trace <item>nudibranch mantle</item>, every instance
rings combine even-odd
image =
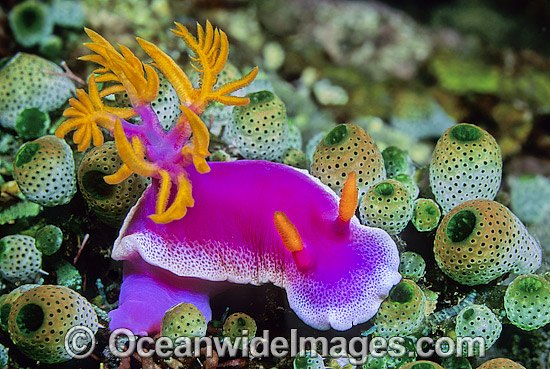
[[[191,168],[188,172],[189,179],[193,184],[193,197],[196,201],[184,218],[165,224],[157,224],[148,216],[154,208],[159,181],[155,180],[128,215],[113,248],[112,258],[125,261],[125,274],[118,309],[111,313],[111,329],[125,327],[142,334],[159,332],[162,315],[169,307],[180,302],[194,302],[207,318],[212,317],[207,297],[217,291],[221,281],[257,285],[270,282],[285,289],[291,309],[307,324],[317,329],[325,330],[330,328],[345,330],[370,319],[377,311],[381,302],[401,277],[398,272],[399,257],[396,245],[384,230],[362,226],[354,215],[343,229],[338,220],[339,198],[332,190],[310,175],[285,165],[262,161],[242,161],[233,162],[211,162],[211,172],[201,174]],[[297,229],[311,260],[307,268],[298,267],[292,253],[285,247],[274,224],[274,212],[283,212]]]

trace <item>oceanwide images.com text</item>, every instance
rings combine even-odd
[[[161,337],[154,339],[150,337],[137,337],[130,330],[122,328],[112,332],[109,341],[110,352],[115,356],[121,358],[128,357],[135,352],[142,357],[149,357],[155,354],[161,358],[175,357],[179,358],[201,356],[212,357],[214,349],[219,356],[240,357],[285,357],[289,355],[295,357],[306,351],[312,350],[326,358],[348,357],[352,365],[361,365],[365,363],[369,355],[375,358],[380,358],[386,355],[393,357],[411,357],[428,358],[435,355],[444,358],[452,356],[476,356],[483,357],[485,353],[485,343],[483,337],[458,337],[454,340],[448,337],[443,337],[437,340],[427,337],[422,337],[417,340],[414,349],[407,345],[405,337],[394,337],[387,339],[380,337],[354,337],[350,339],[342,337],[299,337],[295,328],[291,330],[290,338],[282,337],[270,337],[269,330],[264,330],[261,336],[250,338],[247,331],[243,331],[243,335],[232,340],[215,337],[180,337],[174,340],[167,337]],[[67,352],[77,359],[89,356],[95,347],[95,338],[88,336],[85,331],[79,332],[74,330],[66,336],[65,345]]]

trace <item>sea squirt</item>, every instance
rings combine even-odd
[[[210,319],[208,296],[224,288],[221,284],[207,281],[259,284],[270,282],[286,290],[290,306],[303,321],[314,328],[346,330],[371,318],[391,289],[401,278],[398,272],[399,257],[395,244],[385,231],[361,225],[355,215],[347,222],[341,221],[338,196],[315,178],[288,166],[262,161],[244,161],[210,163],[210,173],[200,174],[192,169],[188,171],[196,206],[189,208],[185,217],[166,224],[157,224],[148,216],[154,209],[157,180],[150,186],[128,216],[113,249],[112,258],[124,261],[124,276],[118,310],[111,312],[111,329],[126,327],[137,333],[158,333],[163,312],[179,302],[192,302]],[[302,252],[307,252],[306,260],[288,250],[276,228],[273,217],[276,212],[283,212],[296,228],[303,243]]]

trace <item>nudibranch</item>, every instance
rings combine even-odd
[[[357,202],[357,189],[351,175],[341,199],[318,179],[291,167],[265,161],[241,160],[233,162],[211,162],[209,173],[201,174],[195,170],[187,171],[192,184],[195,203],[184,218],[165,224],[157,224],[147,216],[155,208],[156,183],[151,185],[128,215],[113,248],[112,258],[126,262],[118,309],[110,313],[112,329],[124,327],[139,333],[157,333],[163,313],[178,302],[192,302],[210,319],[209,295],[219,293],[225,286],[211,281],[258,284],[270,282],[285,289],[290,307],[306,324],[318,329],[346,330],[371,318],[391,289],[402,278],[398,273],[399,256],[395,244],[384,230],[362,226],[354,215]]]
[[[151,43],[138,39],[139,44],[153,58],[153,65],[142,64],[127,48],[120,46],[121,54],[95,32],[86,30],[93,42],[85,45],[97,54],[82,58],[102,65],[89,79],[88,95],[81,89],[65,113],[70,118],[61,125],[56,133],[61,137],[76,128],[73,138],[81,150],[104,141],[98,125],[111,132],[124,165],[118,172],[104,179],[109,183],[116,183],[133,172],[153,178],[152,183],[126,217],[112,251],[112,258],[124,261],[124,272],[118,308],[110,313],[110,329],[127,328],[140,335],[159,333],[162,315],[171,307],[182,302],[192,303],[211,320],[209,297],[225,289],[231,283],[261,284],[270,282],[285,289],[290,306],[305,323],[315,328],[345,330],[372,318],[391,289],[401,278],[398,272],[399,258],[396,245],[384,230],[362,226],[355,215],[358,199],[355,172],[349,172],[341,197],[306,172],[280,164],[263,161],[207,162],[209,133],[199,116],[211,100],[230,105],[244,105],[249,99],[228,95],[252,81],[257,72],[257,68],[241,79],[216,87],[217,76],[227,58],[228,43],[225,34],[207,23],[205,31],[199,24],[197,40],[179,23],[175,33],[183,38],[195,55],[201,77],[199,88],[195,88],[174,61]],[[178,92],[182,114],[171,131],[164,132],[150,104],[158,92],[157,68]],[[128,92],[133,109],[114,108],[102,105],[101,98],[122,91]],[[143,119],[141,124],[132,124],[124,120],[137,114]],[[97,81],[113,83],[99,91]]]

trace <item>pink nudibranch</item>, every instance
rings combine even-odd
[[[164,312],[177,303],[188,302],[195,304],[210,321],[209,297],[223,289],[227,282],[257,285],[270,282],[285,289],[291,309],[307,324],[314,328],[345,330],[370,319],[377,311],[382,301],[401,278],[398,272],[399,258],[395,243],[385,231],[361,225],[356,217],[352,217],[346,229],[338,219],[339,199],[335,193],[311,175],[287,166],[263,161],[210,162],[211,171],[201,175],[189,166],[188,177],[193,186],[194,205],[183,218],[167,224],[155,224],[148,216],[154,212],[158,181],[154,181],[128,215],[113,248],[112,257],[116,260],[124,260],[124,276],[118,308],[110,313],[111,318],[110,329],[127,328],[139,334],[153,334],[160,331],[160,322]],[[283,212],[297,229],[303,242],[303,250],[307,250],[308,263],[297,266],[291,251],[286,249],[274,224],[275,212]]]

